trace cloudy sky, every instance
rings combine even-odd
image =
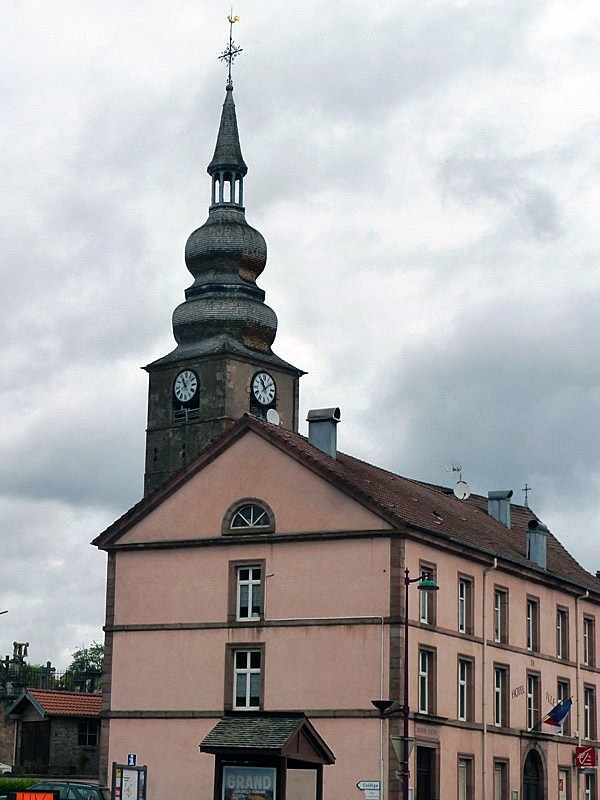
[[[275,352],[308,372],[301,385],[302,420],[310,407],[341,406],[340,449],[412,477],[452,486],[451,463],[459,463],[474,492],[512,488],[519,503],[526,481],[532,488],[530,504],[588,570],[600,569],[600,458],[599,175],[600,13],[597,0],[346,0],[340,3],[237,0],[234,38],[244,49],[234,65],[235,98],[244,157],[250,169],[244,185],[247,220],[266,237],[270,256],[260,283],[280,320]],[[2,8],[0,96],[2,107],[1,306],[0,609],[0,657],[11,652],[13,640],[30,641],[30,660],[66,667],[72,650],[102,638],[105,557],[88,542],[142,496],[147,381],[140,367],[173,349],[170,315],[191,282],[182,257],[187,235],[206,220],[209,197],[208,175],[227,75],[217,57],[227,44],[229,4],[211,0],[54,0],[11,0]]]

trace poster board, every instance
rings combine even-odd
[[[132,766],[113,762],[111,789],[111,796],[112,800],[146,800],[147,792],[147,766]]]
[[[276,792],[277,772],[276,768],[267,767],[232,765],[224,765],[223,769],[222,784],[222,800],[276,800]]]

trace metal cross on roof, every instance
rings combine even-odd
[[[235,44],[232,38],[232,32],[233,24],[240,20],[239,16],[233,16],[233,12],[227,17],[230,24],[230,30],[229,43],[226,49],[221,54],[218,58],[228,64],[228,87],[232,86],[231,71],[231,67],[232,63],[238,54],[242,52],[242,48]]]
[[[524,492],[525,496],[524,502],[524,506],[528,508],[528,494],[532,489],[533,488],[528,486],[527,481],[524,487],[521,491]]]

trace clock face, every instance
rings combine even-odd
[[[252,392],[257,401],[262,405],[266,406],[272,403],[275,397],[276,389],[274,380],[267,372],[259,372],[254,377],[252,381]]]
[[[174,393],[176,398],[182,402],[187,402],[193,398],[197,391],[198,387],[198,380],[196,374],[190,370],[184,370],[177,375],[174,384]]]

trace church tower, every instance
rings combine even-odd
[[[266,264],[267,251],[264,237],[246,222],[243,200],[243,180],[248,170],[241,153],[231,78],[231,62],[237,51],[230,37],[228,56],[229,75],[214,155],[207,169],[211,179],[211,202],[207,221],[189,236],[185,250],[185,262],[195,281],[185,292],[185,300],[173,312],[172,325],[177,347],[170,353],[145,367],[149,374],[149,390],[144,493],[149,493],[245,413],[279,421],[282,427],[296,432],[298,425],[298,383],[303,372],[275,355],[271,348],[277,329],[277,316],[264,302],[265,294],[255,283]]]

